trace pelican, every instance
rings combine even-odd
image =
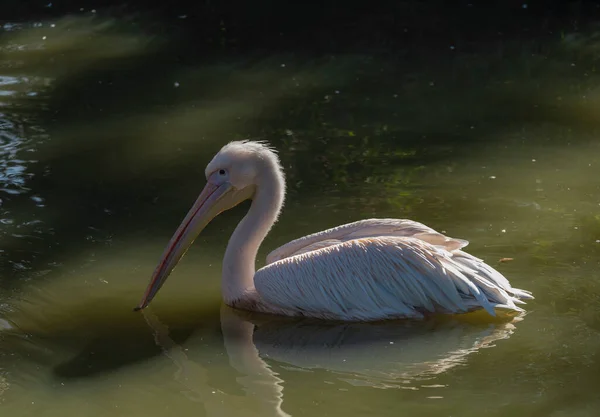
[[[513,314],[525,311],[518,305],[533,297],[530,292],[512,287],[505,277],[481,260],[463,251],[468,241],[448,237],[418,222],[398,219],[369,219],[346,224],[294,240],[276,249],[267,256],[266,266],[255,272],[256,256],[260,245],[278,218],[285,199],[285,177],[277,153],[266,142],[248,141],[233,141],[224,146],[207,165],[205,172],[207,183],[167,246],[136,311],[147,307],[193,242],[210,221],[219,214],[248,199],[252,200],[250,208],[231,236],[224,255],[222,273],[222,296],[225,303],[233,308],[287,316],[297,316],[344,321],[375,321],[387,319],[421,319],[436,314],[461,314],[483,309],[495,318],[497,310]]]

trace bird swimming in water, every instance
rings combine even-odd
[[[137,310],[147,307],[194,240],[214,217],[248,199],[252,200],[250,208],[231,236],[223,259],[222,280],[222,295],[225,303],[234,308],[288,316],[297,316],[346,321],[373,321],[404,318],[419,319],[435,314],[459,314],[483,309],[493,316],[500,310],[519,313],[525,311],[517,305],[534,298],[529,291],[513,288],[504,276],[481,260],[463,251],[468,241],[448,237],[418,222],[398,219],[369,219],[346,224],[291,241],[270,253],[263,268],[255,270],[256,257],[259,247],[277,220],[283,206],[285,194],[285,177],[277,153],[264,142],[248,141],[235,141],[224,146],[205,168],[207,184],[175,233],[163,254]]]

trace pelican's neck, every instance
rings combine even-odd
[[[222,292],[225,303],[229,305],[242,298],[247,291],[254,288],[255,262],[258,250],[262,242],[276,221],[284,201],[285,186],[283,177],[275,172],[269,172],[270,175],[261,182],[257,189],[248,213],[244,217],[237,226],[230,239],[223,260],[222,285]]]

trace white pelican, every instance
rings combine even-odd
[[[223,259],[222,294],[225,303],[234,308],[288,316],[303,316],[342,321],[371,321],[402,318],[420,319],[432,314],[455,314],[484,309],[493,317],[496,309],[523,312],[516,304],[524,304],[523,299],[533,299],[531,292],[513,288],[505,277],[482,261],[461,250],[469,242],[447,237],[424,225],[410,220],[386,219],[370,219],[347,224],[294,240],[271,252],[267,258],[267,265],[255,272],[255,260],[259,247],[278,217],[284,202],[285,180],[281,164],[275,151],[262,142],[236,141],[225,145],[205,168],[207,184],[170,241],[153,275],[141,302],[135,310],[143,309],[149,304],[194,240],[214,217],[248,199],[252,200],[250,208],[231,236]]]

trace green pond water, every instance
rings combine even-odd
[[[5,27],[0,52],[0,414],[4,416],[267,416],[519,416],[564,417],[596,416],[600,407],[600,170],[600,77],[585,53],[595,45],[557,39],[544,45],[544,53],[524,42],[412,62],[386,55],[344,54],[311,59],[287,54],[181,63],[155,38],[115,21],[73,17]],[[287,320],[238,313],[220,304],[220,263],[230,234],[249,205],[245,204],[217,217],[201,235],[145,314],[132,313],[166,244],[204,184],[204,166],[227,141],[244,138],[265,139],[279,150],[288,177],[288,199],[282,215],[261,249],[259,265],[270,250],[294,238],[343,223],[370,217],[410,218],[472,243],[466,249],[504,273],[515,286],[535,293],[522,320],[509,323],[440,319],[417,323],[342,324]]]

